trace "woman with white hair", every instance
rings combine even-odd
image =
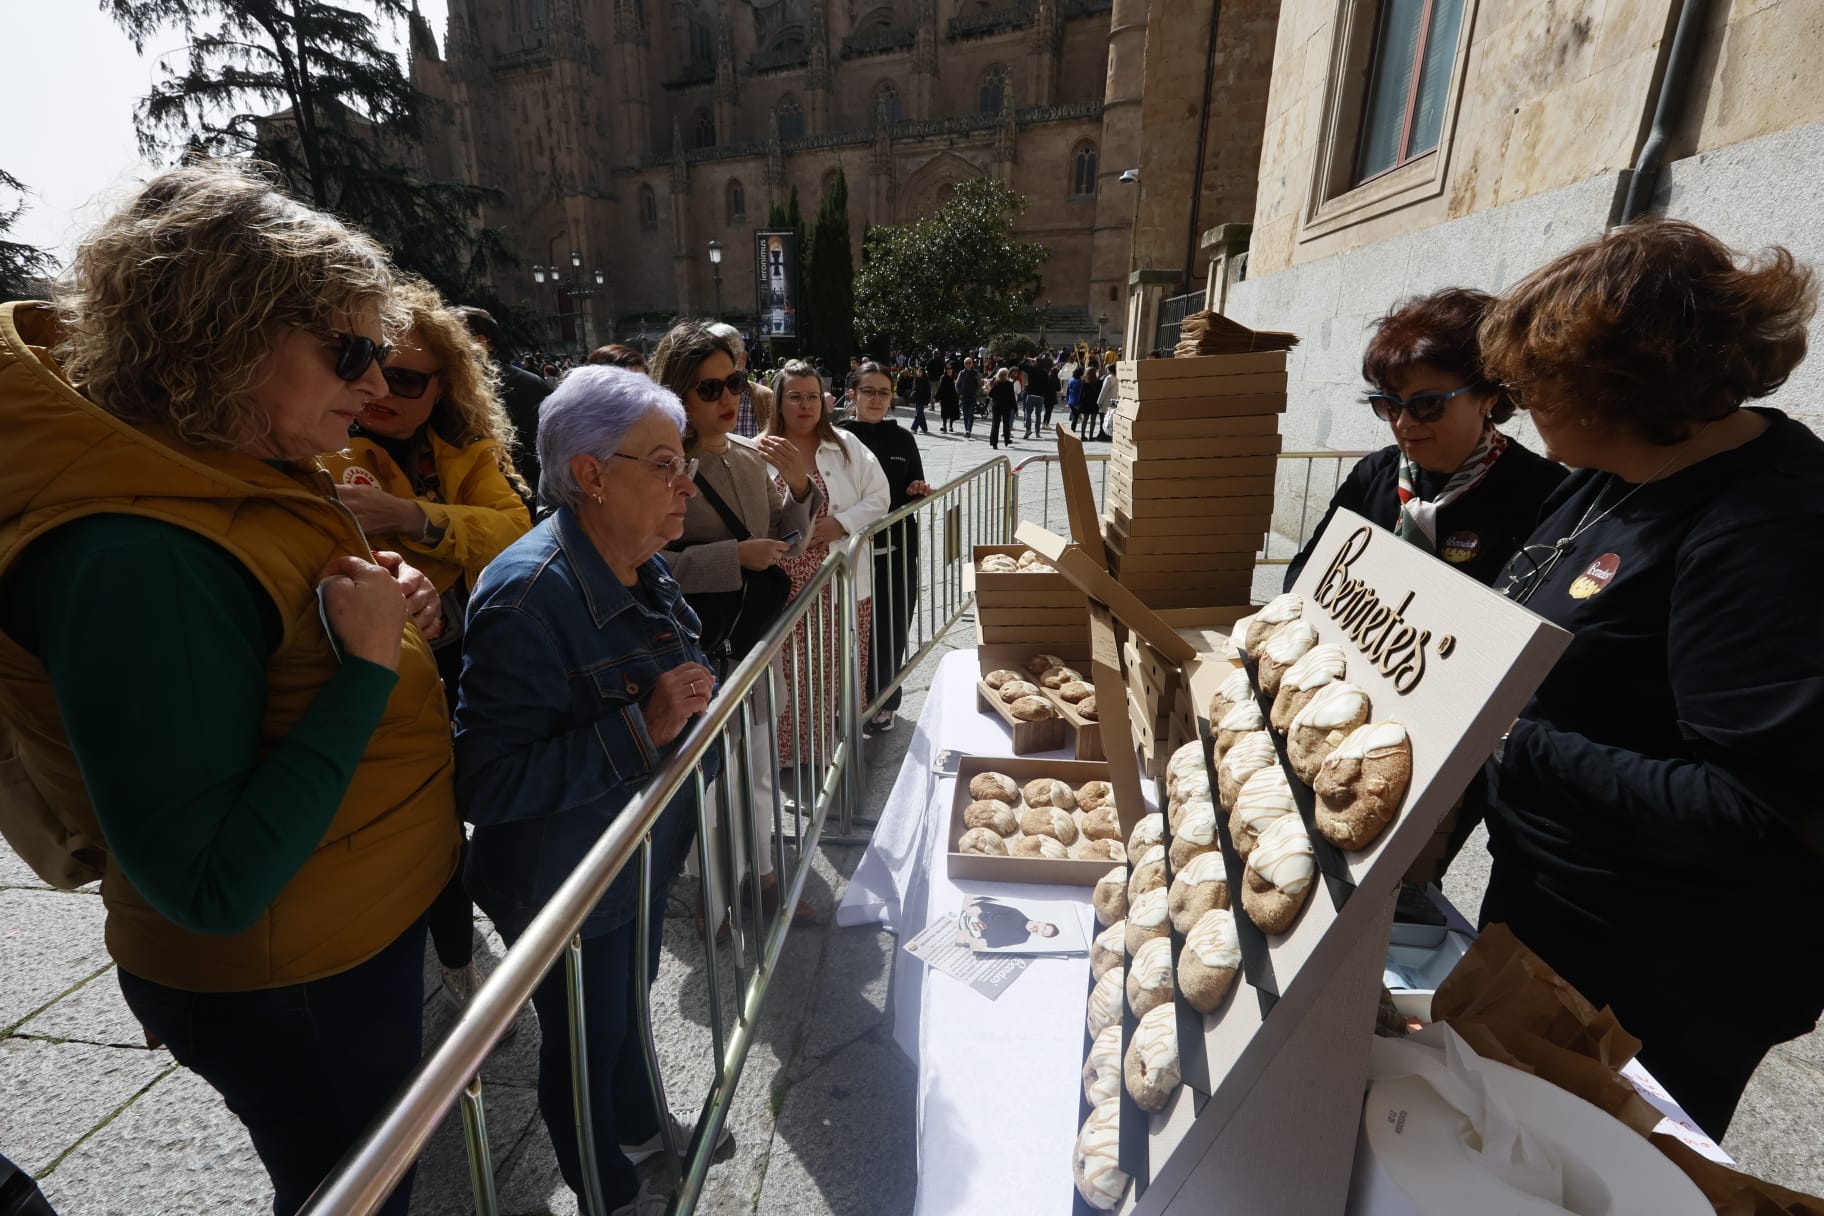
[[[744,340],[737,328],[725,322],[713,322],[703,327],[711,334],[724,342],[731,352],[737,373],[745,378],[738,403],[734,433],[745,439],[754,439],[767,428],[776,407],[775,395],[770,387],[748,376],[749,362]]]
[[[589,849],[639,792],[711,697],[716,684],[698,641],[699,625],[659,552],[681,533],[696,463],[684,455],[685,414],[675,395],[645,376],[619,368],[585,365],[572,371],[542,407],[538,436],[542,495],[556,510],[489,565],[472,593],[456,723],[457,798],[464,817],[475,826],[466,872],[470,893],[511,945]],[[592,1129],[604,1196],[614,1216],[662,1212],[667,1197],[637,1177],[634,1165],[660,1151],[660,1131],[644,1049],[635,1028],[637,867],[629,867],[614,881],[581,929]],[[538,1098],[565,1180],[582,1201],[584,1186],[571,1093],[565,971],[555,967],[533,996],[543,1028]],[[695,790],[685,789],[652,828],[653,876],[649,956],[656,975],[666,892],[684,862],[698,821]]]

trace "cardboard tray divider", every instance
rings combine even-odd
[[[991,708],[1007,725],[1012,736],[1011,749],[1017,757],[1037,752],[1056,750],[1065,745],[1068,723],[1055,715],[1045,720],[1027,721],[1014,717],[1009,706],[1001,700],[998,690],[989,686],[984,679],[977,682],[978,708]],[[1040,697],[1050,705],[1049,698]]]

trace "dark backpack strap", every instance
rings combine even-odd
[[[752,534],[740,518],[699,471],[694,480],[701,494],[716,512],[737,541],[745,541],[752,538]]]

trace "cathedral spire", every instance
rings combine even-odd
[[[995,136],[995,159],[998,175],[1011,183],[1013,166],[1017,153],[1017,127],[1011,90],[1004,90],[1001,99],[1001,108],[997,122]]]
[[[808,61],[805,79],[809,104],[809,130],[813,133],[827,132],[829,98],[833,87],[833,74],[829,57],[827,0],[810,0],[806,26]]]
[[[730,0],[719,0],[715,53],[716,57],[714,95],[717,143],[734,143],[740,94],[735,59],[735,48],[733,34],[733,19]]]
[[[782,198],[785,184],[785,167],[778,114],[776,110],[769,115],[766,160],[764,175],[769,209]]]
[[[1049,106],[1057,103],[1058,83],[1063,45],[1063,28],[1057,0],[1038,0],[1033,23],[1033,41],[1030,59],[1032,70],[1030,95],[1034,105]]]
[[[910,70],[913,76],[913,116],[923,121],[936,117],[936,91],[939,68],[936,9],[934,0],[919,0]]]
[[[684,140],[679,122],[674,118],[672,136],[671,194],[676,195],[685,195],[691,192],[689,169]]]

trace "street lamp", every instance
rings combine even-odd
[[[582,262],[580,255],[577,251],[573,250],[571,254],[571,262],[573,269],[580,270]]]
[[[595,287],[573,288],[570,293],[572,299],[580,301],[592,299],[605,282],[605,275],[601,268],[597,266],[592,273]],[[586,307],[578,305],[577,315],[582,326],[583,347],[588,348],[590,344],[588,329],[588,316]],[[580,256],[573,252],[572,257],[574,267],[580,272]]]
[[[720,268],[722,258],[723,248],[719,241],[713,239],[708,242],[708,253],[712,269],[715,298],[715,315],[720,321],[721,307],[721,288],[722,278]]]

